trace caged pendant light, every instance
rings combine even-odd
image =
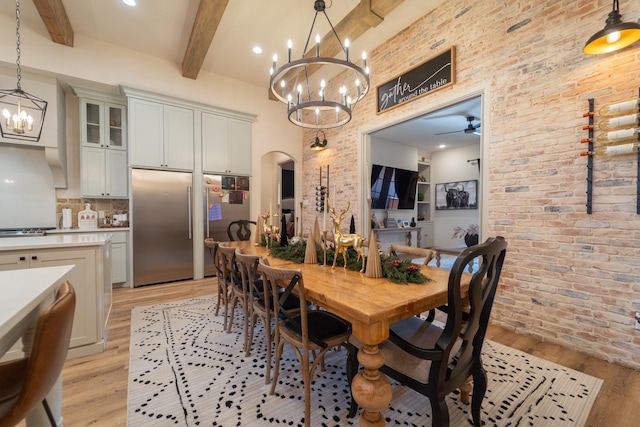
[[[0,120],[0,134],[4,138],[35,142],[39,141],[43,125],[47,107],[47,102],[22,90],[21,86],[20,45],[20,1],[16,0],[16,19],[17,85],[15,89],[0,89],[0,109],[2,113]]]
[[[314,0],[315,16],[300,60],[291,60],[292,42],[288,42],[287,62],[278,67],[278,57],[274,55],[271,71],[270,90],[273,96],[287,106],[287,113],[289,121],[298,126],[315,129],[340,127],[350,121],[354,107],[369,91],[369,70],[367,66],[366,53],[362,53],[362,67],[350,62],[348,38],[342,44],[326,12],[325,0]],[[316,43],[315,54],[305,55],[319,14],[324,15],[344,54],[344,59],[320,56],[320,36],[316,34]],[[327,81],[322,77],[326,73],[327,80],[338,74],[340,81],[335,89],[327,87]]]
[[[609,14],[606,23],[605,28],[594,34],[587,42],[583,50],[585,54],[595,55],[607,53],[619,50],[628,46],[640,40],[640,24],[632,22],[622,22],[619,10],[619,0],[613,0],[613,9]]]

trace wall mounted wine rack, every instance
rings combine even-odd
[[[588,118],[588,125],[583,126],[583,130],[588,131],[588,137],[581,140],[582,143],[588,143],[588,151],[580,153],[583,155],[587,154],[587,189],[586,193],[587,199],[586,204],[587,214],[592,214],[593,202],[593,175],[594,141],[594,98],[588,99],[589,107],[588,112],[584,113],[582,116]],[[637,149],[637,156],[636,189],[636,213],[640,215],[640,149]],[[638,98],[640,98],[640,87],[638,90]],[[640,142],[640,134],[638,137],[638,142]],[[636,109],[640,112],[640,108]]]

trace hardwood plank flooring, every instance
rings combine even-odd
[[[63,371],[63,418],[66,427],[94,426],[118,427],[126,425],[127,388],[129,356],[130,314],[132,307],[213,294],[215,278],[150,286],[135,289],[123,288],[113,289],[113,308],[108,341],[105,352],[99,354],[67,361]],[[604,383],[587,422],[588,427],[613,426],[622,427],[635,426],[640,418],[640,372],[568,350],[550,343],[542,342],[530,336],[522,335],[494,326],[490,326],[487,338],[565,366],[603,379]]]

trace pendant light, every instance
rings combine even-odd
[[[16,89],[4,89],[0,90],[0,110],[3,114],[0,118],[0,134],[4,138],[35,142],[39,141],[44,121],[47,106],[47,102],[22,90],[21,86],[20,45],[20,1],[16,0],[16,19],[17,85]]]
[[[606,23],[605,28],[594,34],[587,42],[583,50],[585,54],[596,55],[616,51],[634,43],[640,39],[640,24],[632,22],[622,22],[619,10],[619,4],[618,0],[613,0],[613,9],[609,14]]]
[[[324,131],[320,130],[316,132],[316,136],[314,141],[312,141],[312,144],[310,148],[312,151],[321,151],[325,149],[327,144],[327,140]],[[321,141],[318,134],[322,132],[323,138]]]

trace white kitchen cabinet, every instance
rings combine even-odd
[[[81,162],[81,192],[84,197],[93,197],[128,198],[128,186],[127,153],[124,151],[89,147],[82,147],[81,152],[82,157]]]
[[[132,166],[137,166],[186,170],[193,170],[194,164],[194,110],[190,109],[136,98],[129,98],[129,108],[131,133],[130,148],[130,160]]]
[[[203,171],[210,173],[226,173],[242,175],[251,175],[251,122],[231,118],[206,112],[202,112],[202,151]]]
[[[76,306],[70,344],[69,357],[78,357],[102,351],[106,342],[107,329],[111,306],[111,270],[105,267],[110,264],[111,254],[111,241],[99,246],[86,246],[43,249],[0,251],[0,271],[19,269],[71,265],[75,266],[71,272],[68,280],[74,287],[76,294]],[[6,357],[10,359],[20,357],[21,344],[17,343]],[[27,243],[34,237],[24,238]]]
[[[128,278],[128,231],[112,231],[112,267],[111,278],[112,284],[119,284],[127,282]]]
[[[108,148],[126,151],[127,147],[126,140],[126,126],[127,114],[125,105],[110,103],[92,99],[80,98],[80,105],[81,142],[83,146]],[[76,90],[77,93],[83,94],[82,91]]]
[[[80,88],[73,88],[80,99],[81,169],[81,195],[86,197],[128,198],[127,161],[127,110],[125,105],[116,103],[122,99]]]

